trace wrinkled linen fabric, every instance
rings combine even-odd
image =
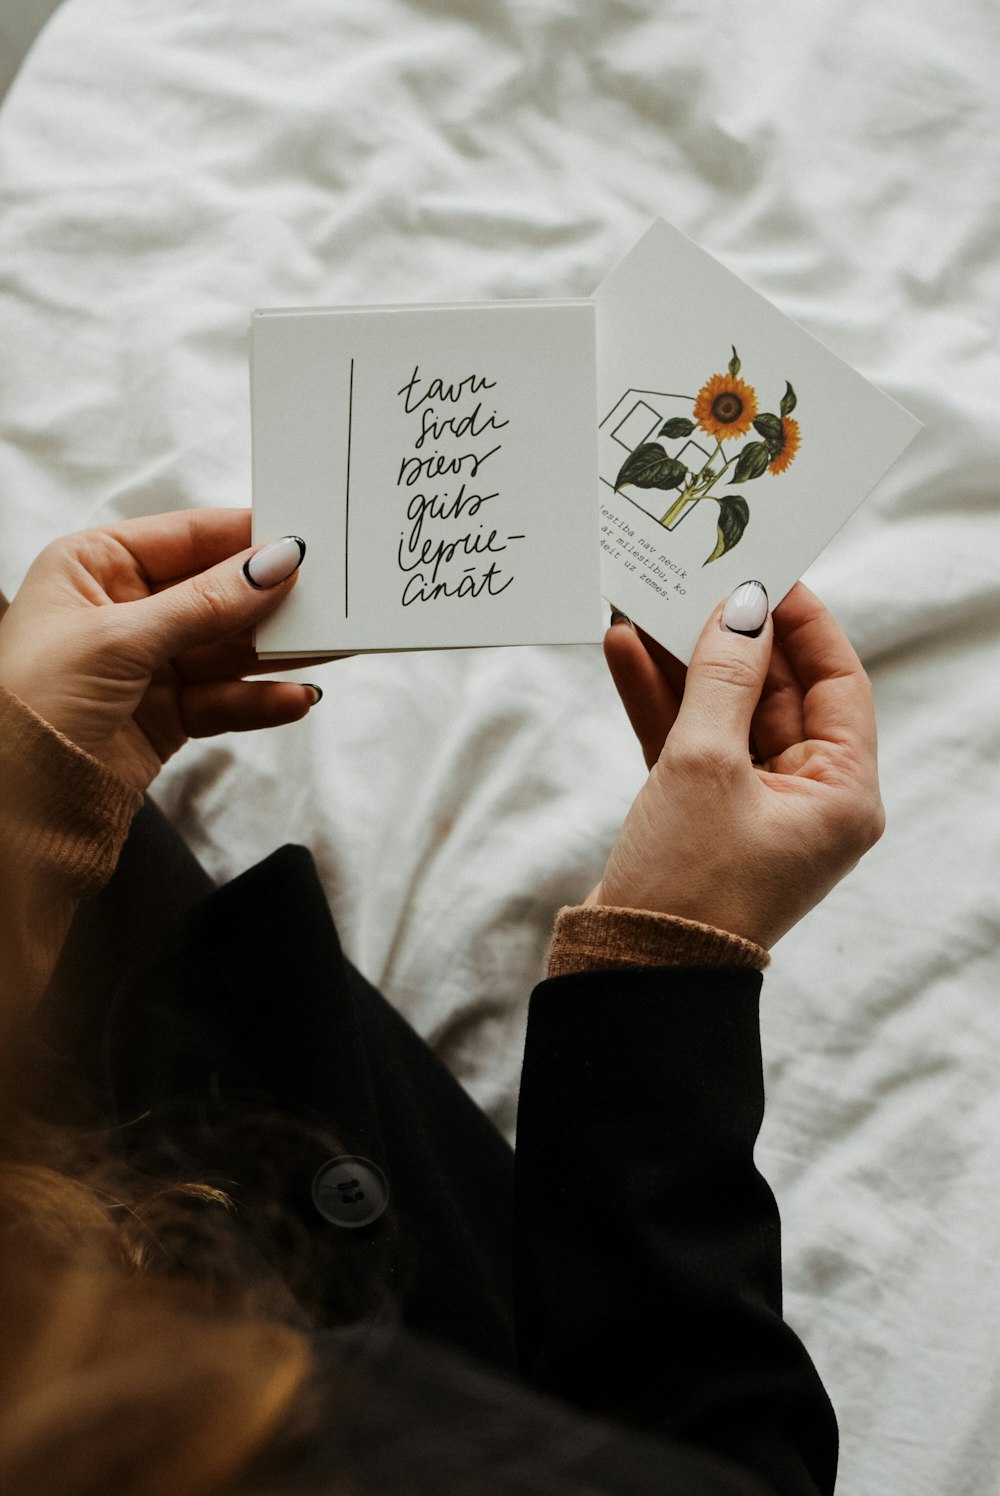
[[[1000,925],[998,358],[1000,179],[1000,10],[985,0],[834,0],[749,7],[628,0],[450,0],[67,0],[38,39],[0,113],[0,585],[13,591],[32,557],[54,535],[117,516],[250,499],[247,316],[259,306],[587,295],[657,214],[671,220],[917,415],[927,428],[806,576],[846,625],[876,684],[889,831],[877,850],[777,950],[764,992],[769,1111],[759,1157],[784,1206],[788,1313],[813,1351],[841,1415],[844,1489],[855,1496],[977,1494],[1000,1486],[1000,1007],[997,990]],[[512,1131],[526,995],[539,973],[554,911],[588,891],[644,772],[597,648],[537,648],[356,658],[323,668],[324,703],[294,729],[191,746],[164,774],[156,794],[215,877],[237,873],[283,840],[313,848],[348,953],[431,1041],[504,1130]]]

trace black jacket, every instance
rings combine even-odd
[[[337,1418],[299,1449],[299,1470],[317,1477],[353,1459],[367,1490],[391,1490],[407,1428],[439,1454],[412,1490],[442,1490],[459,1429],[490,1453],[472,1490],[709,1493],[770,1491],[805,1496],[833,1491],[837,1442],[833,1411],[805,1349],[782,1320],[779,1223],[774,1199],[751,1156],[764,1109],[755,972],[726,968],[657,968],[566,976],[541,982],[531,997],[519,1102],[516,1155],[424,1043],[344,957],[309,853],[289,846],[187,911],[154,958],[122,985],[96,1048],[130,1155],[167,1177],[219,1183],[238,1205],[226,1228],[246,1269],[275,1280],[318,1328],[322,1363],[362,1368],[373,1391],[354,1405],[350,1430]],[[378,1216],[363,1227],[337,1224],[338,1200],[357,1212],[366,1191]],[[529,1456],[536,1443],[562,1473],[539,1477]]]

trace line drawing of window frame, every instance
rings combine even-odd
[[[642,397],[646,396],[658,400],[682,401],[687,409],[692,403],[690,395],[629,387],[599,424],[598,431],[602,431],[614,417],[622,405],[632,397],[632,404],[613,429],[605,434],[628,454],[652,437],[657,426],[667,418],[663,412],[659,413]],[[616,435],[636,411],[643,406],[654,416],[652,424],[642,438],[630,446]],[[659,524],[663,525],[661,519],[631,495],[615,488],[614,482],[605,478],[599,473],[600,482]],[[704,461],[708,461],[711,454],[689,436],[674,455],[680,457],[690,446],[700,453]],[[692,500],[679,514],[670,526],[662,527],[673,531],[693,509],[696,501]]]

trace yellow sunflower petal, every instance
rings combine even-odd
[[[785,472],[794,459],[801,443],[799,423],[790,417],[784,415],[781,419],[783,436],[781,448],[768,467],[769,472],[775,475]]]
[[[758,403],[755,389],[731,373],[713,375],[700,390],[695,401],[693,414],[698,426],[710,436],[722,441],[746,435],[758,413]]]

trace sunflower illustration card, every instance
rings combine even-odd
[[[919,422],[722,265],[662,220],[656,222],[597,289],[598,468],[602,591],[605,597],[686,664],[712,606],[744,580],[759,579],[775,607],[921,428]]]

